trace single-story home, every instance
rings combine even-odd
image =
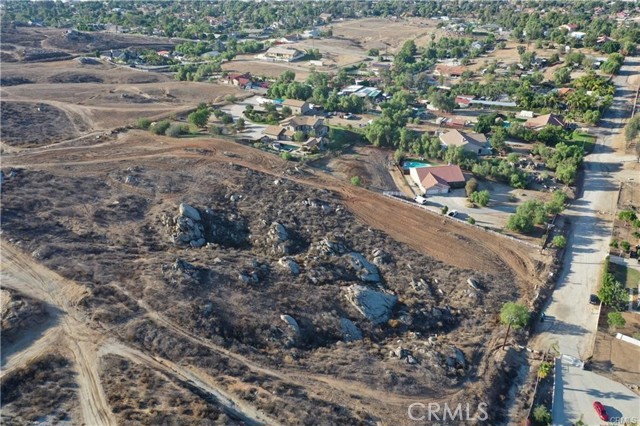
[[[301,58],[306,54],[294,48],[275,47],[271,47],[264,53],[263,57],[267,60],[276,61],[291,62]]]
[[[391,70],[393,66],[393,62],[374,62],[369,65],[369,70],[375,74],[375,75],[379,75],[382,72]]]
[[[293,99],[287,99],[282,103],[282,107],[283,106],[289,107],[294,115],[303,115],[309,112],[311,108],[310,104],[304,101]]]
[[[527,128],[534,130],[540,130],[545,127],[550,125],[555,126],[565,127],[566,123],[564,122],[563,118],[555,114],[545,114],[537,117],[531,118],[526,121],[524,125]]]
[[[460,95],[456,96],[455,101],[458,107],[461,108],[466,108],[470,106],[472,101],[476,98],[475,97],[471,95]]]
[[[429,195],[448,193],[451,188],[455,188],[464,187],[465,183],[465,179],[461,169],[458,165],[448,165],[446,166],[420,167],[410,169],[410,175],[412,179],[424,194]]]
[[[459,77],[466,71],[466,67],[462,66],[453,66],[440,64],[436,66],[433,74],[436,76],[455,77]]]
[[[252,82],[252,77],[250,73],[242,73],[244,74],[236,73],[232,73],[227,76],[227,81],[235,86],[242,88],[249,86],[251,86]]]
[[[439,135],[439,139],[444,147],[455,146],[462,147],[463,150],[474,153],[478,155],[486,155],[492,152],[485,135],[481,133],[464,132],[457,129],[453,129]]]

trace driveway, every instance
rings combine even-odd
[[[597,291],[602,263],[607,254],[620,181],[629,177],[622,170],[622,162],[635,161],[634,157],[616,153],[612,148],[614,137],[623,130],[625,119],[628,115],[628,101],[635,93],[634,88],[628,88],[627,79],[638,72],[639,65],[638,58],[629,57],[618,76],[614,80],[617,90],[613,105],[597,128],[592,131],[598,138],[598,142],[592,154],[585,158],[585,178],[582,196],[565,212],[572,224],[572,233],[569,237],[561,275],[558,279],[556,288],[545,312],[549,320],[539,324],[540,335],[534,340],[538,349],[545,350],[551,345],[555,345],[562,354],[582,360],[590,356],[593,348],[598,318],[597,310],[588,303],[589,295]],[[568,425],[578,420],[583,413],[587,425],[599,425],[592,404],[597,398],[609,398],[610,404],[600,401],[607,406],[620,411],[626,417],[639,416],[640,398],[625,387],[595,374],[563,362],[562,378],[556,391],[561,393],[561,404],[554,406],[553,418],[554,424]],[[600,217],[597,212],[612,212]]]
[[[259,96],[253,96],[229,105],[222,106],[221,110],[233,116],[234,122],[241,117],[245,119],[245,130],[239,133],[238,136],[254,140],[262,137],[264,130],[268,126],[261,124],[253,123],[246,118],[243,113],[247,105],[258,106],[258,102]]]

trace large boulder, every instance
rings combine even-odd
[[[354,252],[350,252],[347,256],[349,260],[351,267],[355,270],[356,274],[361,281],[368,282],[380,282],[380,275],[377,267],[373,264],[367,261],[362,254]]]
[[[287,323],[288,326],[291,332],[295,337],[299,336],[300,332],[300,330],[299,326],[297,322],[294,318],[289,315],[283,314],[284,315],[280,315],[280,319]]]
[[[295,260],[290,257],[283,257],[279,259],[278,264],[282,267],[288,270],[291,274],[296,275],[300,274],[300,268],[298,264]]]
[[[182,202],[179,206],[179,215],[185,217],[191,218],[192,220],[199,221],[201,220],[201,216],[197,209],[196,209],[188,204]]]
[[[358,328],[352,321],[346,318],[341,318],[340,322],[343,339],[348,342],[360,340],[363,338],[362,332]]]
[[[346,298],[361,314],[375,324],[380,324],[389,320],[393,310],[398,300],[397,296],[373,290],[361,285],[352,285],[346,289]]]
[[[277,222],[273,222],[272,224],[269,232],[272,237],[275,238],[281,242],[286,242],[289,238],[289,236],[287,231],[285,227],[281,224]]]

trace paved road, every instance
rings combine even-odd
[[[598,310],[588,303],[589,295],[596,292],[602,262],[607,253],[611,231],[612,221],[618,194],[619,182],[630,177],[622,172],[622,162],[635,160],[634,156],[623,156],[613,151],[613,139],[622,129],[629,114],[629,99],[633,99],[634,89],[627,87],[627,79],[640,69],[638,58],[628,58],[619,76],[614,79],[617,89],[614,104],[594,133],[598,136],[598,143],[593,153],[585,159],[585,178],[582,197],[578,199],[566,213],[571,220],[573,232],[569,238],[562,273],[558,280],[558,284],[546,311],[548,321],[539,325],[541,334],[536,341],[542,350],[555,343],[561,353],[577,359],[584,359],[591,355],[598,319]],[[627,417],[639,416],[640,398],[625,387],[595,374],[571,365],[566,360],[561,363],[561,378],[556,399],[559,403],[554,405],[553,416],[554,424],[568,426],[582,416],[587,425],[601,424],[592,407],[593,401],[600,399],[609,410]]]

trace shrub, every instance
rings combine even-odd
[[[179,136],[188,132],[188,129],[186,125],[181,124],[177,123],[174,123],[170,125],[170,127],[166,130],[165,134],[168,136],[173,137],[179,137]]]
[[[487,206],[490,200],[490,196],[489,191],[485,190],[477,192],[473,192],[470,197],[469,197],[471,201],[483,207]]]
[[[284,152],[281,154],[281,158],[287,161],[291,161],[293,158],[293,156],[288,152]]]
[[[626,321],[620,312],[610,312],[607,316],[607,322],[610,328],[614,329],[624,327],[626,323]]]
[[[150,127],[150,131],[155,134],[161,135],[165,134],[165,133],[170,126],[171,125],[170,121],[166,120],[161,120],[163,121],[158,122],[151,126]]]
[[[617,239],[613,239],[610,244],[610,247],[614,248],[618,248],[619,247],[619,243]]]
[[[397,149],[394,154],[394,159],[397,164],[399,164],[404,160],[405,156],[405,154],[403,150],[399,149]]]
[[[553,367],[553,363],[549,362],[542,362],[538,370],[538,378],[543,379],[549,376],[549,375],[552,371]]]
[[[628,299],[628,292],[621,283],[616,280],[614,275],[610,273],[605,269],[601,286],[597,294],[602,303],[605,305],[615,309],[623,308]]]
[[[441,209],[441,213],[444,214],[442,215],[447,214],[448,210],[448,206],[444,205],[446,206],[443,206]]]
[[[222,133],[222,128],[221,128],[217,126],[212,126],[209,130],[209,132],[210,134],[215,136],[223,134]]]
[[[136,123],[136,127],[140,129],[146,130],[149,129],[149,128],[151,124],[151,120],[145,117],[141,118],[139,118]]]
[[[206,109],[199,109],[195,111],[188,115],[188,121],[198,127],[203,127],[207,124],[210,114],[210,110]]]
[[[620,246],[624,252],[629,252],[631,248],[631,244],[627,241],[622,241],[620,244]]]
[[[470,224],[474,225],[476,222],[474,218],[470,216],[467,218],[467,222]]]
[[[620,220],[624,220],[625,222],[629,222],[633,223],[636,221],[637,217],[636,213],[632,210],[627,210],[619,212],[618,217]]]
[[[556,235],[558,236],[554,236],[552,240],[552,244],[556,247],[561,249],[562,248],[566,247],[567,241],[565,237],[561,235]]]
[[[542,425],[546,425],[550,424],[552,419],[549,411],[546,406],[542,405],[537,405],[533,411],[533,418],[538,424]]]
[[[351,178],[351,183],[356,186],[362,186],[362,179],[358,176],[354,176],[352,177]]]
[[[471,178],[467,182],[465,186],[465,189],[467,197],[470,197],[472,193],[476,192],[478,189],[478,182],[475,178]]]

